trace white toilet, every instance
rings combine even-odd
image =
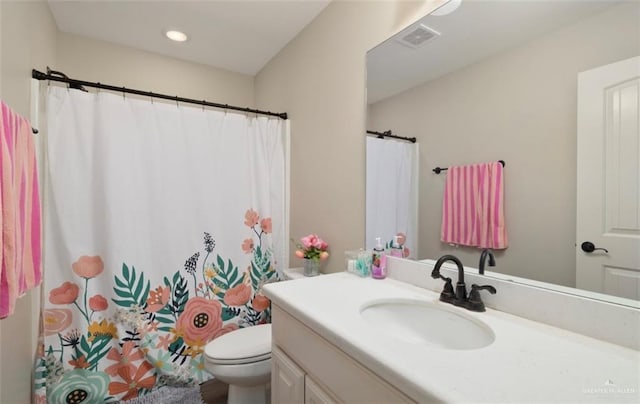
[[[271,324],[263,324],[239,329],[223,335],[208,343],[205,348],[205,368],[217,379],[229,385],[228,404],[258,404],[267,403],[267,386],[270,382],[271,368]]]

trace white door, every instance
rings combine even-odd
[[[578,288],[639,300],[640,296],[640,56],[580,73],[578,77],[577,194],[576,284]],[[597,249],[591,252],[589,247],[602,248],[608,251]],[[583,245],[588,241],[594,245]]]

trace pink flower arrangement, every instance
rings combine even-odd
[[[316,260],[324,260],[328,258],[329,254],[327,251],[328,247],[327,243],[315,234],[310,234],[300,239],[301,243],[296,243],[296,250],[295,254],[298,258],[302,258]]]

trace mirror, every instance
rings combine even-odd
[[[446,173],[434,174],[433,168],[504,160],[504,206],[509,245],[505,250],[496,250],[496,266],[490,270],[510,276],[572,288],[576,287],[576,253],[580,244],[576,238],[577,158],[577,78],[579,73],[640,55],[640,2],[607,0],[543,1],[463,0],[458,8],[449,14],[425,16],[367,53],[367,130],[392,131],[394,135],[416,137],[419,145],[419,207],[417,259],[435,259],[444,254],[455,254],[466,266],[478,267],[480,252],[477,248],[451,246],[440,241],[443,196]],[[628,281],[636,292],[640,289],[640,273],[632,273]],[[622,299],[633,306],[637,301]]]

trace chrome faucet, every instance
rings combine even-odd
[[[496,265],[495,260],[495,258],[492,250],[490,249],[483,249],[481,253],[479,264],[479,274],[483,275],[485,270],[485,264],[487,256],[489,257],[489,266],[493,267]]]
[[[464,280],[464,268],[460,260],[456,257],[452,255],[444,255],[438,259],[431,273],[431,277],[435,279],[439,278],[445,281],[445,285],[440,295],[440,300],[444,302],[460,306],[472,311],[485,311],[484,303],[481,301],[479,291],[482,290],[487,290],[492,294],[496,294],[496,289],[490,285],[479,286],[475,284],[472,287],[472,291],[468,297]],[[451,261],[455,263],[458,270],[458,280],[456,284],[455,293],[454,292],[451,279],[443,276],[440,272],[441,267],[446,261]],[[490,257],[494,254],[490,253]]]

